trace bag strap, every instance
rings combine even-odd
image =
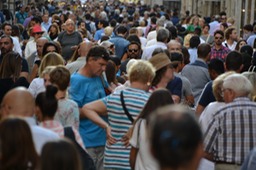
[[[74,135],[72,127],[64,127],[64,136],[67,137],[75,143],[77,143],[76,138],[75,140],[75,135]]]
[[[123,93],[123,91],[121,91],[120,96],[122,106],[125,113],[129,119],[133,124],[134,120],[128,111],[125,105]]]

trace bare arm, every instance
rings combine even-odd
[[[135,169],[135,164],[138,151],[138,149],[133,147],[132,146],[130,153],[130,161],[129,159],[131,168],[133,170]]]
[[[97,100],[97,101],[92,102],[85,105],[80,110],[80,117],[83,118],[87,118],[89,119],[96,124],[102,128],[106,130],[108,142],[110,145],[115,143],[116,141],[111,134],[111,128],[108,124],[108,123],[103,120],[100,116],[100,115],[105,116],[103,115],[107,115],[107,110],[106,106],[101,100]]]
[[[204,111],[205,107],[199,104],[198,105],[196,108],[196,113],[197,117],[200,117],[201,113]]]

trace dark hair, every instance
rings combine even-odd
[[[189,44],[190,42],[190,48],[197,48],[199,46],[200,42],[200,40],[199,36],[195,35],[197,36],[192,36],[190,39]]]
[[[141,118],[146,119],[148,124],[148,121],[150,114],[158,108],[164,106],[169,105],[174,103],[174,102],[172,98],[171,92],[169,90],[162,88],[155,90],[151,95],[148,100],[146,104],[140,114],[136,120],[136,121],[140,119]]]
[[[196,151],[202,142],[203,139],[201,129],[191,111],[182,107],[178,105],[171,105],[158,109],[153,113],[151,114],[149,123],[150,131],[151,148],[154,156],[158,161],[161,167],[170,167],[176,169],[183,166],[187,166],[194,157],[196,152]]]
[[[220,30],[216,30],[214,33],[214,37],[217,33],[218,34],[222,35],[223,39],[224,37],[224,32]]]
[[[116,31],[119,35],[119,33],[123,34],[127,33],[128,29],[123,25],[119,25],[116,29]]]
[[[31,20],[31,21],[35,21],[37,23],[41,24],[42,20],[42,18],[38,16],[34,16]]]
[[[228,53],[225,61],[226,69],[229,71],[235,71],[239,70],[241,66],[243,63],[243,58],[240,52],[234,51],[232,51]]]
[[[106,66],[106,71],[105,69],[106,76],[108,83],[109,84],[113,83],[116,84],[118,83],[116,77],[116,64],[111,60],[109,60]]]
[[[6,26],[10,26],[12,29],[12,25],[10,23],[4,22],[6,23],[3,23],[1,28],[3,29],[1,30],[4,30]]]
[[[88,59],[92,57],[96,59],[102,58],[107,61],[107,60],[111,59],[110,58],[109,54],[105,47],[96,45],[97,46],[92,47],[89,51],[86,58],[86,62],[87,62],[90,60]]]
[[[247,53],[241,53],[243,60],[243,67],[241,71],[242,72],[248,71],[251,65],[252,61],[252,56],[251,56]]]
[[[247,24],[243,26],[243,29],[247,30],[251,32],[253,32],[253,25],[249,24]]]
[[[185,65],[190,63],[190,55],[187,48],[183,46],[181,50],[182,50],[182,52],[184,59],[184,63]]]
[[[5,169],[5,170],[9,169],[22,170],[28,169],[33,170],[37,169],[39,158],[36,151],[33,140],[31,130],[29,126],[24,120],[17,118],[8,118],[3,120],[0,124],[0,135],[1,143],[0,141],[1,154],[0,165],[1,169]]]
[[[249,45],[244,45],[242,48],[241,46],[240,53],[246,53],[252,57],[253,53],[253,48]]]
[[[10,35],[20,37],[20,30],[18,25],[12,25],[12,34]]]
[[[108,26],[108,22],[105,20],[100,20],[99,23],[103,25],[103,29],[104,28]]]
[[[213,59],[211,59],[209,64],[208,65],[208,69],[213,70],[219,75],[225,72],[224,66],[224,62],[221,60],[217,58]]]
[[[44,56],[48,53],[47,50],[48,47],[51,46],[55,47],[56,51],[53,51],[59,54],[61,53],[60,49],[60,45],[59,47],[56,42],[50,41],[51,42],[46,42],[43,47],[42,54],[42,56]]]
[[[206,58],[211,51],[211,46],[207,43],[203,43],[199,45],[198,48],[197,55],[198,53],[198,58]]]
[[[37,106],[38,106],[41,112],[43,117],[48,117],[52,118],[54,117],[58,107],[58,102],[55,96],[58,90],[57,87],[50,85],[49,84],[46,88],[46,91],[38,94],[35,100],[36,107]]]
[[[152,56],[156,55],[160,53],[164,53],[164,50],[160,47],[157,48],[156,47],[152,53]]]
[[[52,141],[45,144],[42,149],[41,158],[41,166],[40,170],[58,170],[56,169],[63,170],[81,170],[82,168],[81,162],[78,151],[77,150],[73,143],[67,139],[61,139],[57,141]]]
[[[174,68],[177,68],[178,66],[178,62],[183,63],[184,59],[183,54],[179,52],[172,52],[171,55],[171,61],[175,63],[173,64],[172,64]]]
[[[140,40],[138,36],[134,34],[132,34],[128,36],[127,39],[129,42],[136,42],[140,44],[141,44]]]
[[[171,39],[173,39],[177,38],[177,30],[175,26],[169,26],[171,27],[166,27],[166,28],[169,32],[171,36]]]
[[[235,48],[235,50],[239,51],[240,49],[239,50],[240,43],[245,42],[247,44],[246,40],[239,40],[236,45]]]

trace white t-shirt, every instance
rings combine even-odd
[[[130,144],[135,148],[139,149],[136,159],[135,168],[137,170],[155,170],[159,169],[159,166],[157,162],[150,152],[150,143],[147,134],[148,134],[146,130],[146,120],[142,119],[141,119],[137,121],[134,127],[132,137],[130,140]],[[140,131],[138,136],[138,134],[139,124],[140,126]],[[140,139],[137,139],[138,138]]]
[[[199,118],[199,122],[201,126],[201,128],[203,132],[204,133],[207,129],[208,126],[210,122],[213,118],[213,116],[219,108],[225,105],[225,103],[223,102],[211,102],[204,110],[201,114]]]

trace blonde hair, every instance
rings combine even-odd
[[[64,65],[65,63],[65,62],[61,55],[55,52],[51,52],[47,54],[43,57],[43,58],[39,67],[38,72],[40,77],[42,77],[42,73],[47,66],[51,66]]]
[[[154,66],[148,61],[140,60],[131,65],[131,66],[128,71],[128,75],[130,82],[136,82],[147,83],[148,81],[152,81],[155,75],[155,70]]]
[[[104,31],[105,35],[109,37],[112,35],[113,29],[112,27],[108,26],[104,29]]]
[[[48,74],[50,74],[51,71],[57,67],[55,66],[49,66],[45,67],[45,68],[42,73],[42,77]]]

